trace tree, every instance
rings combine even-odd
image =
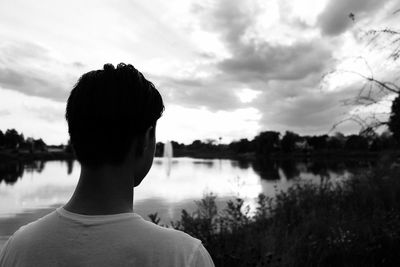
[[[4,136],[5,146],[8,148],[12,148],[14,149],[20,147],[18,146],[24,142],[24,138],[22,134],[21,135],[14,129],[8,129],[5,134]]]
[[[250,152],[252,149],[252,144],[247,138],[243,138],[238,141],[235,141],[229,144],[229,148],[234,151],[238,153],[243,153]]]
[[[271,131],[264,131],[266,132],[262,132],[254,138],[254,143],[256,150],[255,152],[260,155],[269,155],[270,153],[278,150],[280,146],[280,141],[279,136],[280,138],[280,134],[279,132]]]
[[[390,130],[393,134],[394,139],[400,144],[400,98],[398,95],[394,100],[392,104],[391,110],[391,114],[390,116],[388,125]]]
[[[397,144],[397,143],[393,136],[392,131],[391,133],[388,129],[387,131],[384,131],[381,135],[377,135],[377,137],[371,142],[370,149],[371,151],[375,151],[390,150],[396,148]]]
[[[195,140],[192,142],[193,143],[189,145],[191,149],[200,149],[203,145],[202,141],[200,140]]]
[[[328,135],[323,135],[319,136],[314,136],[307,138],[307,141],[310,146],[315,150],[322,150],[327,148],[328,140]]]
[[[384,131],[380,136],[381,143],[382,145],[382,149],[392,149],[396,147],[396,141],[392,133],[388,131]]]
[[[287,130],[281,141],[281,147],[283,151],[287,153],[295,150],[295,144],[299,139],[300,141],[300,137],[298,134],[288,131]]]
[[[185,145],[182,143],[177,142],[175,141],[171,141],[171,143],[173,150],[178,149],[184,148]]]
[[[342,133],[338,132],[334,134],[336,135],[331,136],[327,141],[327,148],[335,150],[342,149],[343,149],[346,139]]]
[[[41,139],[37,139],[33,141],[34,148],[39,150],[41,151],[45,151],[47,147],[46,143],[40,138]]]
[[[368,141],[365,137],[358,135],[352,135],[348,137],[345,143],[345,148],[349,150],[367,150],[368,148]]]
[[[163,156],[164,147],[164,143],[160,142],[157,142],[156,145],[155,151],[155,155],[156,157],[160,157]]]
[[[66,146],[65,147],[65,151],[66,153],[70,153],[72,154],[74,152],[72,144],[70,139],[69,139]]]
[[[4,133],[0,130],[0,147],[4,146],[5,141],[4,137]]]

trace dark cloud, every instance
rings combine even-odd
[[[233,1],[226,1],[230,3],[226,5],[222,0],[217,7],[217,11],[211,12],[213,19],[205,19],[208,26],[211,23],[214,29],[219,29],[221,36],[232,55],[232,57],[223,60],[216,65],[226,75],[243,82],[251,82],[257,80],[267,81],[272,80],[302,79],[311,73],[322,71],[331,55],[329,47],[320,40],[311,40],[307,42],[297,42],[291,45],[286,45],[270,44],[263,40],[263,35],[255,39],[245,40],[246,34],[254,25],[259,9],[255,7],[252,9],[248,8],[247,11]]]
[[[246,32],[254,23],[259,10],[253,5],[247,5],[247,1],[243,1],[239,5],[238,2],[227,0],[221,0],[206,4],[196,4],[193,9],[195,14],[200,17],[201,23],[205,30],[213,32],[216,32],[222,36],[228,46],[232,45],[234,46],[242,41],[240,40]],[[234,49],[234,47],[229,47],[230,49]]]
[[[290,46],[262,44],[258,47],[255,45],[249,44],[243,45],[239,48],[236,48],[237,52],[234,57],[222,61],[218,65],[221,70],[238,80],[249,82],[256,80],[261,80],[265,81],[274,80],[296,80],[301,79],[315,72],[320,73],[325,67],[331,55],[331,53],[325,45],[321,42],[310,42],[306,43],[299,43]]]
[[[13,68],[0,67],[0,86],[18,91],[28,95],[38,96],[52,99],[58,101],[65,101],[68,92],[61,87],[66,85],[59,78],[49,74],[44,73],[38,70],[30,69],[32,70],[22,69],[22,68],[18,70]]]
[[[265,127],[283,132],[286,130],[293,130],[304,135],[311,132],[326,132],[330,130],[334,122],[339,121],[348,108],[339,104],[347,92],[329,92],[317,90],[304,90],[296,95],[279,98],[271,99],[271,95],[265,92],[261,95],[255,103],[255,107],[259,109],[263,115],[260,123]]]
[[[295,97],[290,97],[279,100],[273,104],[274,110],[274,117],[272,121],[286,125],[289,125],[295,127],[314,126],[323,126],[332,122],[326,119],[338,116],[340,107],[338,104],[343,97],[343,93],[328,93],[320,91],[320,92],[315,91],[313,92],[303,92],[303,94]],[[272,118],[268,118],[270,122]]]
[[[343,33],[346,29],[350,27],[355,23],[365,18],[372,13],[377,13],[378,10],[384,6],[387,0],[330,0],[324,10],[320,15],[318,19],[318,24],[321,28],[322,32],[327,35],[337,35]],[[351,12],[355,15],[355,22],[351,21],[353,20],[348,17]]]
[[[195,108],[203,106],[211,110],[233,110],[243,105],[239,100],[234,93],[234,89],[236,89],[238,85],[235,83],[225,81],[223,82],[216,79],[182,79],[159,77],[158,80],[160,80],[159,86],[162,94],[166,102],[173,103],[188,107]]]
[[[245,40],[246,34],[253,28],[261,9],[256,4],[243,1],[240,6],[236,1],[222,0],[224,1],[217,1],[215,5],[207,6],[196,5],[196,12],[201,18],[201,22],[206,30],[215,31],[219,34],[226,47],[233,56],[218,63],[217,66],[222,72],[241,81],[250,81],[260,79],[266,81],[276,79],[301,79],[313,72],[318,72],[324,69],[327,61],[331,55],[330,48],[320,40],[311,40],[308,42],[297,42],[291,45],[273,45],[263,40],[263,35],[255,39]]]
[[[331,91],[326,88],[317,86],[318,84],[311,85],[317,82],[317,79],[308,79],[308,81],[299,83],[297,88],[293,87],[294,83],[281,81],[270,84],[272,89],[282,89],[280,90],[274,90],[264,91],[253,104],[263,114],[260,123],[265,127],[281,131],[290,130],[303,134],[324,133],[328,132],[334,124],[339,122],[349,117],[349,111],[355,108],[355,105],[345,104],[346,100],[355,100],[363,86],[368,81],[362,81]],[[360,129],[360,125],[354,122],[342,124],[339,129],[349,132],[353,132]],[[373,95],[377,101],[382,100],[387,94]],[[368,114],[364,114],[365,117],[368,121]]]
[[[71,79],[72,75],[65,74],[65,64],[59,62],[51,57],[48,50],[36,44],[28,42],[13,42],[0,47],[0,86],[4,88],[14,90],[29,95],[42,97],[64,102],[66,99],[72,83]],[[76,62],[71,64],[76,66]]]

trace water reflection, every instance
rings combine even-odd
[[[309,173],[322,179],[328,179],[332,176],[343,176],[347,172],[353,174],[366,169],[370,168],[374,165],[374,161],[361,160],[336,161],[338,160],[296,160],[292,159],[278,160],[273,160],[266,158],[259,158],[253,161],[243,160],[233,160],[229,161],[232,168],[245,169],[251,168],[256,173],[263,179],[272,181],[281,179],[280,170],[287,180],[298,178],[305,173]],[[16,161],[14,162],[0,163],[0,183],[12,184],[16,183],[18,179],[24,177],[24,172],[29,173],[40,173],[45,169],[46,161],[40,161],[22,162]],[[194,165],[200,165],[211,169],[216,167],[215,165],[217,160],[201,160],[197,159],[190,162]],[[65,160],[67,166],[66,171],[68,175],[73,174],[75,160]],[[171,165],[178,165],[183,159],[176,158],[171,161]],[[153,165],[165,165],[164,160],[156,159]],[[221,167],[221,161],[219,160],[219,167]]]
[[[290,159],[278,160],[273,160],[266,158],[253,160],[251,165],[256,173],[263,179],[268,180],[280,180],[283,178],[279,171],[282,171],[285,179],[289,180],[301,177],[306,174],[311,174],[314,176],[319,177],[321,181],[330,179],[333,177],[339,177],[349,174],[353,175],[371,168],[375,165],[375,161],[371,160],[348,160],[344,161],[332,160],[323,160],[319,159],[313,160],[309,159],[301,160]]]
[[[234,160],[236,161],[231,161],[231,166],[234,167],[238,167],[242,169],[246,169],[250,167],[251,164],[250,161],[246,160]]]
[[[68,160],[66,161],[67,163],[67,174],[70,175],[73,171],[74,164],[74,160]]]
[[[28,173],[36,172],[41,173],[45,167],[45,161],[41,160],[43,161],[38,161],[24,162],[24,163],[20,165],[22,165],[24,166],[24,170]]]
[[[288,160],[285,160],[281,162],[280,166],[287,180],[288,179],[292,179],[300,177],[300,168],[297,167],[300,165],[296,164],[297,163],[293,160],[292,159]]]
[[[303,180],[310,180],[316,182],[327,180],[341,179],[359,171],[370,167],[375,163],[363,161],[296,160],[292,159],[276,161],[268,159],[258,159],[254,161],[240,161],[224,159],[210,159],[176,158],[172,159],[172,171],[170,176],[166,177],[165,168],[167,163],[165,158],[154,158],[154,164],[149,173],[142,183],[135,191],[135,211],[146,219],[148,214],[158,212],[164,224],[179,219],[181,209],[194,209],[194,200],[198,200],[206,193],[212,192],[218,196],[217,201],[222,208],[228,198],[241,197],[245,199],[245,203],[255,208],[255,199],[260,192],[273,197],[279,190],[285,190],[293,184]],[[79,162],[71,161],[44,161],[0,163],[0,243],[19,226],[37,218],[44,213],[50,211],[66,202],[71,196],[79,177],[80,167]]]
[[[212,168],[214,165],[214,161],[208,160],[210,161],[205,160],[203,161],[193,161],[193,164],[200,164],[205,166],[209,168]]]
[[[25,172],[26,174],[32,173],[40,173],[44,170],[46,165],[46,161],[42,160],[35,161],[27,161],[23,162],[19,161],[0,162],[0,184],[3,182],[7,184],[12,184],[16,183],[18,179],[23,177]],[[67,168],[66,170],[68,175],[72,174],[74,166],[74,160],[66,160]],[[59,161],[62,162],[64,161]]]
[[[274,161],[268,158],[258,158],[252,162],[252,166],[254,170],[262,179],[269,180],[279,180],[280,178],[279,170],[279,166],[277,161]]]
[[[21,163],[17,162],[14,162],[9,164],[4,163],[0,163],[0,183],[4,182],[3,181],[7,184],[13,184],[19,179],[17,178],[22,178],[22,177],[24,173],[24,167]]]

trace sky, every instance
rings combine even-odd
[[[152,0],[142,1],[132,0],[108,1],[104,0],[70,1],[43,0],[39,2],[24,0],[0,0],[0,130],[15,128],[27,137],[42,138],[48,144],[66,143],[68,139],[67,126],[64,116],[66,101],[70,91],[80,76],[89,71],[102,68],[105,63],[117,64],[123,62],[132,64],[154,83],[163,97],[166,109],[157,126],[157,141],[174,140],[188,144],[197,139],[220,139],[224,143],[243,138],[251,139],[261,131],[273,130],[283,133],[288,130],[301,134],[326,134],[338,122],[353,114],[365,116],[377,111],[385,117],[390,110],[391,95],[378,96],[379,102],[367,108],[354,105],[343,105],[343,101],[354,98],[366,82],[356,73],[387,81],[397,81],[395,74],[399,69],[398,63],[389,59],[383,39],[373,42],[366,32],[372,29],[396,28],[400,17],[399,12],[393,14],[400,6],[397,0],[267,0],[261,1],[237,0]],[[360,126],[348,120],[334,129],[345,133],[358,133]]]

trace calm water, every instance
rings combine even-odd
[[[155,158],[152,168],[140,186],[135,189],[134,200],[134,208],[136,212],[146,219],[148,214],[157,212],[164,223],[177,220],[183,208],[193,211],[195,207],[194,201],[200,199],[203,195],[211,192],[217,195],[219,207],[223,207],[228,199],[238,196],[244,198],[246,203],[253,211],[255,207],[255,199],[261,192],[272,197],[277,191],[287,189],[291,184],[307,181],[320,182],[328,179],[333,180],[346,179],[351,174],[369,167],[370,163],[361,161],[345,162],[275,161],[260,160],[253,162],[244,162],[232,160],[220,159],[207,160],[188,158],[173,158],[170,171],[164,158]],[[80,169],[79,163],[75,161],[38,161],[30,163],[0,163],[0,247],[9,236],[22,225],[34,220],[50,212],[67,201],[72,194],[79,177]]]

